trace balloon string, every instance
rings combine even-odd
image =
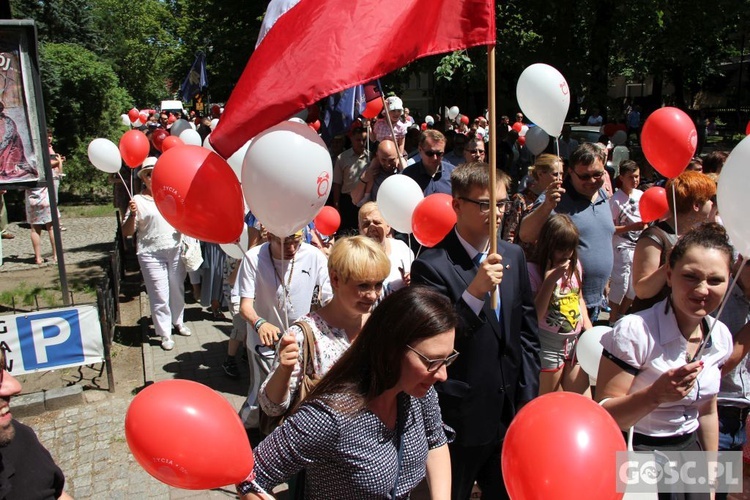
[[[288,316],[288,309],[287,304],[289,300],[288,293],[288,286],[284,286],[284,274],[282,274],[281,284],[283,292],[283,297],[284,324],[284,333],[289,329]],[[285,238],[281,238],[281,267],[282,271],[284,268],[285,257],[284,252],[284,246]],[[289,283],[291,283],[291,273],[294,269],[289,269],[290,275]]]
[[[127,184],[119,171],[118,170],[117,174],[122,182],[125,189],[128,194],[130,199],[132,200],[133,197],[132,192],[133,191],[129,190]]]
[[[559,137],[555,137],[555,146],[556,154],[559,158],[560,154],[559,141]]]
[[[416,260],[419,256],[419,254],[420,254],[423,247],[423,246],[421,243],[419,247],[416,255],[415,258]]]
[[[721,315],[729,299],[734,288],[745,265],[747,263],[748,257],[743,257],[741,264],[734,277],[723,299],[718,312],[715,317],[716,321],[713,322],[705,339],[701,344],[699,349],[692,360],[697,360],[701,358],[703,352],[708,343],[714,329],[716,325],[720,320]]]
[[[134,170],[132,169],[130,169],[130,192],[132,193],[134,190],[133,186],[134,180]],[[131,197],[132,199],[132,194]]]
[[[673,181],[672,186],[673,210],[674,216],[674,223],[675,237],[678,237],[679,235],[678,229],[677,214],[676,196],[675,185]]]

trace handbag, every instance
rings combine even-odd
[[[283,423],[284,419],[294,411],[299,404],[311,391],[319,379],[314,372],[313,357],[314,359],[314,335],[311,326],[306,321],[298,321],[293,324],[299,327],[303,331],[302,379],[293,400],[290,401],[289,407],[283,414],[276,416],[271,416],[266,414],[260,406],[259,409],[259,428],[262,435],[266,436],[272,433],[274,429]]]
[[[196,239],[188,236],[183,235],[181,238],[181,259],[187,270],[192,272],[196,271],[201,267],[203,260],[200,246],[200,242]]]

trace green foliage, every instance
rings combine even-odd
[[[74,187],[73,191],[78,194],[106,190],[106,175],[95,170],[88,161],[87,152],[88,143],[95,137],[109,138],[116,143],[123,132],[119,116],[132,100],[127,92],[119,86],[117,77],[110,66],[101,60],[93,53],[77,45],[47,43],[42,45],[40,53],[43,90],[48,123],[55,131],[56,149],[67,157],[65,169],[67,175],[65,185]]]
[[[470,75],[475,71],[476,66],[471,59],[465,50],[457,51],[442,57],[439,64],[435,70],[436,79],[439,81],[451,81],[456,73],[460,71],[465,77]]]
[[[140,0],[136,2],[128,2],[120,0],[91,0],[95,14],[96,24],[101,35],[101,43],[95,52],[110,64],[119,78],[121,86],[126,89],[133,99],[127,106],[120,108],[119,114],[134,106],[139,108],[156,107],[162,99],[171,98],[179,83],[169,79],[174,65],[176,53],[180,44],[175,35],[178,23],[166,2],[158,0]]]

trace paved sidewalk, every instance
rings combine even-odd
[[[147,474],[131,455],[125,439],[124,420],[132,395],[124,397],[96,391],[86,391],[87,404],[51,412],[35,417],[23,418],[23,422],[35,429],[42,443],[48,448],[66,476],[66,490],[75,498],[146,498],[173,499],[196,498],[236,498],[234,486],[208,491],[191,491],[168,487]],[[241,377],[235,380],[227,377],[220,366],[226,355],[227,342],[231,326],[231,321],[215,321],[196,304],[188,304],[184,321],[194,334],[189,337],[175,336],[176,347],[171,351],[162,350],[149,322],[143,347],[145,383],[177,378],[195,380],[219,391],[238,411],[244,401],[249,383],[247,364],[240,363]],[[169,425],[169,422],[154,422],[154,426]],[[142,307],[148,311],[147,301]]]

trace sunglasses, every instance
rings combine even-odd
[[[598,171],[591,174],[582,174],[584,175],[579,174],[573,169],[571,167],[570,171],[577,176],[580,180],[585,181],[587,181],[593,179],[597,180],[601,179],[605,175],[605,171]]]
[[[490,202],[486,200],[475,200],[470,198],[464,197],[459,197],[461,200],[472,203],[478,205],[480,212],[485,213],[489,212],[490,208]],[[511,206],[513,202],[507,199],[496,202],[496,206],[499,211],[503,212]]]
[[[444,151],[439,151],[425,150],[424,153],[426,156],[433,157],[441,157],[444,155]]]
[[[407,344],[406,347],[413,352],[419,356],[422,361],[425,365],[427,371],[432,373],[438,371],[442,366],[448,367],[455,361],[459,354],[459,352],[454,349],[451,355],[446,358],[435,359],[431,359],[426,356]]]

